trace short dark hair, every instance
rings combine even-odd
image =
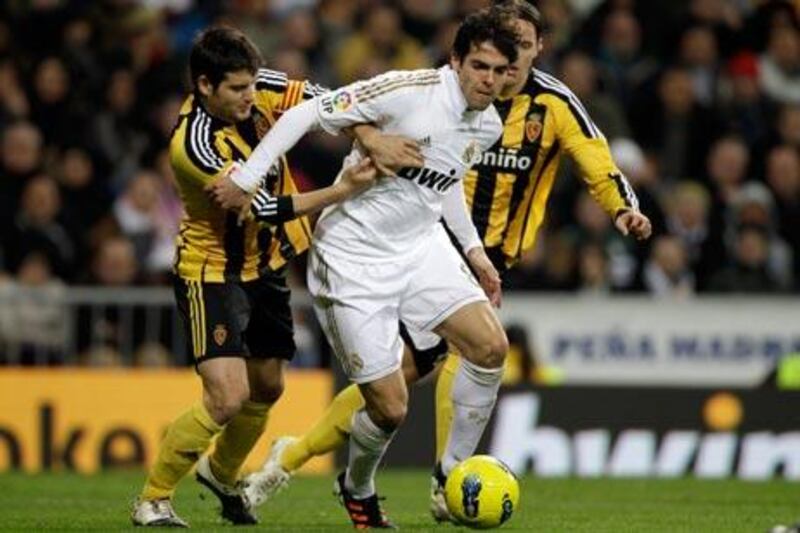
[[[472,46],[478,46],[483,43],[490,42],[512,63],[517,60],[517,53],[518,37],[511,23],[512,19],[508,11],[497,7],[492,7],[478,11],[467,16],[458,28],[451,53],[458,59],[463,59],[470,51]]]
[[[536,30],[537,38],[541,38],[543,34],[548,30],[540,11],[532,4],[525,0],[496,0],[495,5],[507,10],[516,18],[521,19],[530,23],[534,26]]]
[[[246,70],[254,74],[262,63],[262,58],[254,44],[240,31],[234,28],[226,26],[213,26],[201,32],[194,41],[190,54],[189,63],[190,78],[195,87],[198,79],[202,75],[206,76],[214,87],[218,86],[228,73],[242,70]]]

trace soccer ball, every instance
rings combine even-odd
[[[485,529],[497,527],[506,522],[517,508],[519,496],[519,488],[517,478],[506,465],[492,456],[484,455],[476,455],[458,463],[448,475],[445,487],[445,499],[450,512],[460,524],[477,529]]]

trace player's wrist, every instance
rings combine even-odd
[[[244,191],[250,194],[255,193],[258,188],[259,181],[258,177],[244,166],[236,164],[229,173],[229,177],[234,184]]]

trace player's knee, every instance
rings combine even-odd
[[[271,380],[270,382],[261,384],[258,386],[253,388],[250,399],[258,403],[269,404],[273,404],[277,402],[283,394],[285,388],[285,384],[282,375],[280,379]]]
[[[249,397],[249,391],[245,389],[240,391],[235,390],[227,391],[209,398],[207,407],[211,416],[218,424],[223,425],[228,422],[239,413],[244,403]]]
[[[407,411],[407,403],[399,400],[388,401],[378,407],[375,414],[377,419],[372,420],[374,423],[386,431],[393,431],[399,427],[404,421]]]
[[[501,330],[486,337],[483,341],[473,348],[470,360],[477,365],[486,368],[499,368],[504,364],[505,358],[509,348],[508,340],[504,332]]]
[[[503,365],[509,349],[509,343],[504,331],[500,331],[499,334],[495,335],[490,343],[489,350],[488,363],[487,367],[492,368],[497,368]]]

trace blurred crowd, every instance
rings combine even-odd
[[[508,290],[561,290],[601,293],[634,291],[682,298],[700,292],[777,293],[800,290],[800,2],[768,0],[539,0],[537,4],[549,25],[538,67],[559,77],[578,95],[609,140],[615,160],[637,190],[643,210],[654,222],[655,236],[643,245],[622,238],[599,207],[588,196],[574,168],[563,166],[537,246],[508,278]],[[392,69],[437,67],[447,59],[454,31],[462,15],[490,3],[482,0],[225,0],[97,0],[6,0],[0,8],[0,273],[7,284],[124,286],[168,284],[175,234],[182,214],[168,162],[167,143],[186,89],[186,59],[194,34],[211,23],[226,22],[241,28],[258,44],[267,66],[332,87]],[[348,139],[312,134],[289,157],[301,189],[328,184],[348,146]]]

